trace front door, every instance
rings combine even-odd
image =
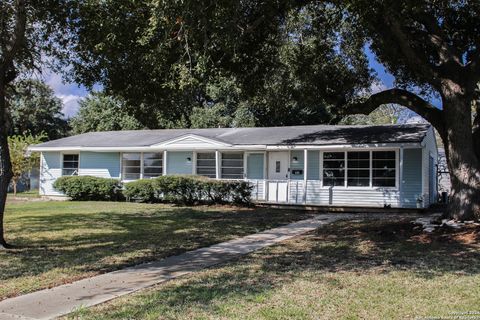
[[[283,203],[288,201],[288,184],[289,154],[288,152],[282,152],[269,152],[268,161],[268,178],[269,180],[267,185],[268,191],[267,197],[268,201],[278,203]]]
[[[284,151],[280,152],[269,152],[268,175],[268,179],[273,180],[288,180],[288,175],[289,153]]]

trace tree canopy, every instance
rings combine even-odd
[[[62,112],[63,105],[60,99],[55,96],[53,90],[47,85],[40,80],[30,79],[24,79],[15,82],[10,91],[10,112],[11,122],[10,135],[21,135],[29,133],[36,136],[45,133],[48,139],[57,139],[66,136],[68,131],[68,124]]]
[[[102,84],[107,93],[121,96],[126,99],[132,113],[148,128],[198,125],[203,113],[221,117],[209,125],[233,126],[246,120],[236,118],[241,115],[249,117],[247,123],[259,126],[306,124],[332,121],[332,111],[362,91],[368,90],[372,78],[363,49],[363,42],[353,35],[349,21],[344,21],[341,9],[327,4],[313,3],[300,8],[290,1],[244,1],[236,3],[216,1],[157,2],[103,1],[83,3],[79,12],[82,17],[73,27],[79,38],[72,46],[68,62],[72,64],[72,75],[76,81],[91,86],[96,83]]]
[[[71,125],[73,134],[78,134],[95,131],[129,130],[142,129],[143,127],[139,121],[126,112],[126,104],[121,98],[117,98],[100,93],[94,93],[79,102],[79,109],[77,114],[69,120]]]

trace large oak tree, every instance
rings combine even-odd
[[[11,128],[11,115],[9,101],[15,79],[21,74],[26,74],[36,69],[41,69],[42,58],[48,55],[56,55],[60,56],[64,53],[60,49],[65,46],[67,38],[66,27],[67,18],[70,14],[69,7],[75,1],[59,0],[1,0],[0,5],[0,249],[9,247],[4,238],[4,232],[3,219],[8,186],[13,175],[11,164],[7,138]]]
[[[407,1],[383,0],[374,1],[352,0],[342,2],[349,18],[357,21],[357,28],[364,30],[366,40],[377,57],[395,77],[397,87],[376,93],[356,103],[347,104],[346,113],[370,113],[380,105],[394,103],[402,105],[414,111],[429,121],[437,130],[442,139],[446,152],[452,187],[448,213],[456,219],[464,219],[480,218],[480,119],[478,112],[480,106],[475,103],[478,98],[476,87],[480,77],[480,1],[437,0]],[[440,97],[442,107],[436,108],[423,97],[434,94]],[[477,109],[476,115],[472,118],[472,109]]]
[[[232,3],[215,1],[149,2],[92,2],[84,8],[84,12],[97,15],[98,20],[80,20],[77,30],[85,35],[101,29],[94,38],[86,37],[74,49],[79,55],[74,63],[77,80],[84,83],[99,81],[109,90],[141,102],[143,107],[170,108],[172,114],[192,109],[189,103],[205,97],[197,85],[219,71],[235,76],[242,85],[242,92],[258,92],[251,101],[272,95],[280,101],[285,95],[291,98],[293,93],[281,86],[282,81],[298,70],[300,74],[312,75],[304,86],[295,85],[303,92],[316,93],[297,97],[299,101],[310,101],[302,109],[331,105],[337,114],[370,113],[381,105],[394,103],[404,106],[424,117],[438,130],[446,149],[452,185],[449,213],[455,218],[464,220],[480,216],[480,119],[478,114],[472,119],[472,106],[476,100],[476,86],[480,77],[480,2],[472,0],[368,0],[286,1],[241,1]],[[395,87],[369,96],[368,91],[354,90],[363,87],[364,81],[373,79],[364,75],[365,46],[370,46],[376,57],[395,78]],[[279,73],[285,37],[290,38],[292,45],[301,53],[291,60],[292,65],[285,74]],[[172,92],[180,92],[187,103],[181,108],[172,108]],[[440,96],[441,107],[437,108],[428,101],[429,96]],[[348,85],[351,77],[341,77],[346,74],[356,76],[360,86]],[[277,75],[279,79],[272,87],[264,84]],[[342,95],[334,88],[341,88],[346,94]],[[286,104],[278,103],[279,111]],[[305,38],[310,45],[304,46]],[[275,105],[276,99],[268,100]],[[269,91],[263,88],[275,88]]]

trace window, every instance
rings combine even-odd
[[[345,152],[324,152],[323,155],[323,186],[344,186],[345,178]]]
[[[161,153],[143,153],[143,178],[152,178],[160,176],[163,174],[163,153],[159,152]]]
[[[396,187],[396,151],[351,151],[349,152],[323,152],[323,186],[370,187],[368,186],[379,187]]]
[[[280,173],[281,169],[281,161],[276,161],[276,166],[275,171],[276,173]]]
[[[372,151],[372,185],[375,187],[396,187],[396,155],[395,151]]]
[[[222,153],[221,170],[221,178],[228,179],[243,179],[244,175],[243,160],[243,153],[239,152],[234,153]]]
[[[79,159],[79,155],[77,154],[63,154],[63,158],[62,175],[65,176],[71,176],[78,175]]]
[[[140,179],[141,171],[141,153],[123,153],[122,156],[122,179],[125,180],[133,180]]]
[[[196,158],[196,174],[198,175],[205,176],[211,178],[216,178],[216,164],[215,153],[197,153]]]
[[[347,152],[347,169],[348,167],[347,174],[347,186],[362,187],[366,187],[370,185],[370,151],[364,151],[360,152]]]

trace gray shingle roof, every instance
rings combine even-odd
[[[34,147],[64,148],[73,147],[142,147],[156,144],[187,135],[192,134],[234,145],[286,145],[290,144],[301,145],[327,145],[350,144],[381,143],[396,143],[421,142],[425,136],[430,126],[426,124],[404,124],[402,125],[348,126],[314,125],[310,126],[267,127],[247,128],[222,128],[200,129],[171,129],[149,130],[123,131],[92,132],[51,141],[36,145]]]

